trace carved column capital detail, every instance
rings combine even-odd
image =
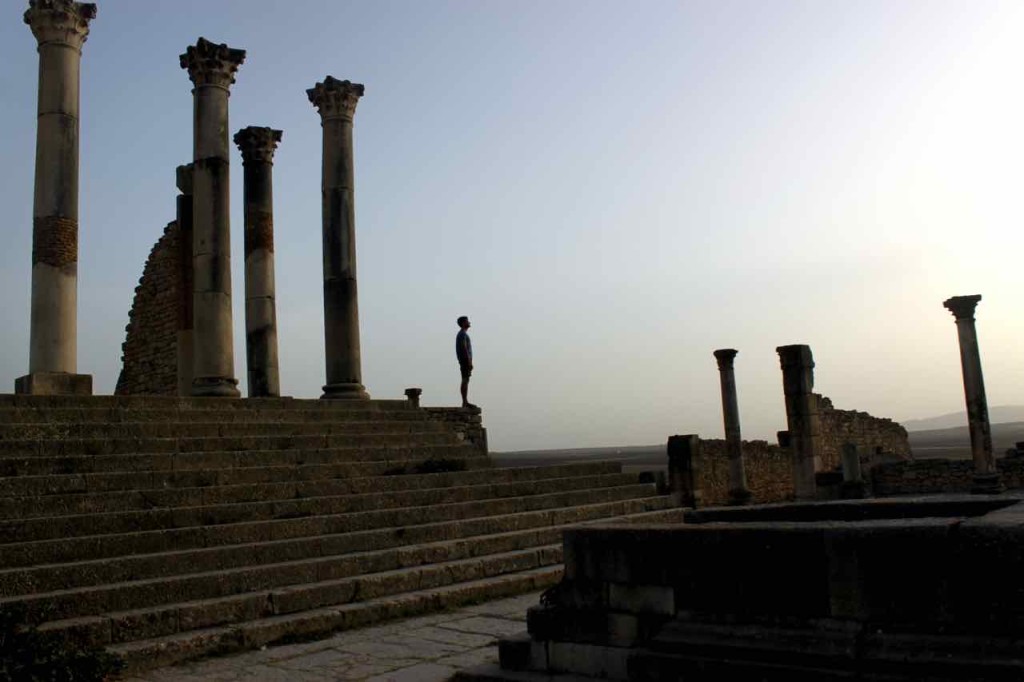
[[[235,81],[235,75],[240,65],[244,62],[246,55],[245,50],[229,48],[226,44],[216,44],[200,37],[195,46],[189,46],[184,54],[179,57],[181,68],[186,69],[193,84],[198,87],[203,86],[213,86],[228,89]]]
[[[241,152],[243,159],[243,164],[256,163],[272,164],[274,152],[283,135],[282,131],[266,127],[249,126],[238,131],[234,136],[233,140]]]
[[[733,369],[733,363],[738,351],[734,349],[718,349],[720,350],[715,350],[713,354],[716,358],[719,370],[724,370]]]
[[[30,0],[28,10],[23,14],[24,22],[30,27],[40,46],[49,43],[54,43],[67,45],[80,51],[87,38],[89,30],[89,21],[96,17],[97,9],[96,4],[75,2],[71,0]]]
[[[186,195],[193,195],[193,184],[194,164],[190,163],[176,167],[176,185],[181,194]]]
[[[952,313],[957,321],[966,320],[973,320],[976,307],[978,303],[982,299],[982,295],[967,295],[965,296],[955,296],[950,298],[943,302],[944,307]]]
[[[315,106],[324,121],[337,118],[352,121],[359,98],[363,96],[365,89],[364,85],[351,82],[347,80],[341,81],[328,75],[322,83],[317,83],[315,87],[307,90],[307,94],[311,103]]]

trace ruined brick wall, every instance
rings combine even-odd
[[[461,437],[481,450],[483,455],[488,453],[488,448],[486,430],[482,425],[482,413],[478,410],[471,410],[460,408],[436,407],[423,408],[431,419],[445,422],[453,426],[455,430]]]
[[[179,249],[179,232],[177,222],[169,223],[150,253],[135,293],[126,328],[126,339],[122,346],[122,368],[115,391],[115,395],[177,395],[177,331],[182,271]]]
[[[862,469],[865,473],[879,462],[896,458],[909,459],[911,454],[907,433],[903,427],[890,419],[873,417],[868,413],[850,410],[836,410],[827,397],[819,396],[822,433],[822,472],[840,468],[843,443],[856,443],[861,453]],[[753,503],[779,502],[794,499],[792,457],[790,449],[763,441],[743,441],[743,448],[745,469]],[[707,506],[725,504],[728,498],[728,461],[725,441],[717,439],[702,440],[700,469],[698,481],[702,495],[702,503]]]
[[[833,470],[841,465],[842,447],[844,443],[856,443],[871,462],[877,461],[879,455],[887,455],[891,458],[908,459],[912,456],[907,432],[900,424],[890,419],[874,417],[866,412],[835,409],[830,399],[819,395],[822,430],[822,470]]]
[[[970,492],[973,481],[974,465],[972,460],[928,459],[877,464],[870,471],[869,478],[873,495],[880,497],[887,496],[916,494],[959,493]],[[1010,489],[1024,488],[1024,458],[997,458],[996,463],[1004,486]]]

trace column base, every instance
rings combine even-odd
[[[320,399],[339,399],[368,400],[370,397],[364,386],[359,383],[336,383],[322,386],[323,394]]]
[[[77,374],[62,372],[35,372],[17,378],[15,382],[15,393],[23,395],[58,395],[89,396],[93,395],[93,375]]]
[[[740,506],[749,504],[752,496],[751,492],[747,489],[743,488],[744,489],[732,489],[728,491],[728,503],[731,505]]]
[[[973,494],[996,494],[1004,492],[1005,489],[1001,482],[999,473],[991,474],[975,474],[973,478],[971,492]]]
[[[190,394],[193,397],[216,397],[239,398],[241,394],[237,387],[238,381],[237,379],[223,377],[197,377],[193,379]]]

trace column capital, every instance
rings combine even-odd
[[[186,69],[192,82],[196,87],[207,86],[221,87],[226,90],[235,82],[235,74],[247,55],[245,50],[229,48],[226,44],[216,44],[200,37],[195,45],[187,48],[185,53],[179,56],[181,68]]]
[[[323,121],[339,118],[352,121],[359,98],[363,96],[365,91],[364,85],[345,80],[341,81],[336,79],[331,76],[327,76],[324,81],[307,90],[307,94],[311,103],[316,107]]]
[[[190,163],[176,167],[176,185],[181,194],[186,195],[193,195],[193,182],[194,164]]]
[[[957,321],[974,319],[974,312],[978,302],[982,299],[982,295],[967,295],[963,296],[955,296],[948,299],[943,302],[944,307],[952,313]]]
[[[272,164],[275,150],[282,137],[282,131],[266,127],[249,126],[238,131],[234,136],[233,140],[241,152],[243,159],[243,164],[256,163]]]
[[[96,16],[97,8],[95,4],[76,2],[72,0],[29,0],[29,9],[23,14],[24,22],[30,27],[40,46],[50,43],[67,45],[80,51],[87,38],[89,30],[88,22]]]
[[[782,370],[801,367],[813,369],[815,365],[810,347],[807,345],[797,344],[777,347],[776,350],[780,358],[780,362]]]
[[[718,349],[713,352],[714,357],[716,358],[719,370],[733,369],[733,363],[738,351],[734,349]]]

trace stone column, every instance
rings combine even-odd
[[[16,380],[15,392],[26,394],[67,394],[90,395],[92,391],[92,376],[77,374],[77,297],[80,64],[82,47],[88,36],[90,22],[96,15],[96,5],[65,0],[30,0],[24,19],[38,41],[39,65],[39,83],[34,195],[29,373]]]
[[[724,426],[729,464],[729,500],[731,504],[746,504],[750,499],[751,495],[747,485],[742,450],[742,443],[736,386],[734,372],[734,359],[738,352],[734,349],[718,349],[714,353],[720,373]]]
[[[193,164],[189,164],[176,167],[176,183],[180,193],[177,198],[176,215],[179,238],[180,286],[178,306],[177,333],[177,361],[178,395],[187,396],[191,394],[193,375],[193,260]]]
[[[789,437],[793,454],[794,492],[797,500],[807,500],[816,498],[816,485],[815,474],[820,469],[821,431],[817,396],[813,394],[813,371],[814,365],[811,349],[806,345],[790,345],[777,348],[782,368]]]
[[[1000,477],[995,464],[980,355],[975,325],[974,311],[982,297],[977,295],[949,297],[943,304],[955,317],[958,333],[961,362],[972,452],[975,471],[972,493],[995,493],[1001,490]]]
[[[352,134],[353,118],[358,100],[364,93],[364,85],[329,77],[306,92],[321,116],[323,133],[322,190],[326,383],[322,398],[368,399],[369,395],[362,384],[356,266],[354,191],[354,167]]]
[[[244,170],[244,220],[247,373],[248,372],[248,397],[280,397],[274,261],[272,170],[274,152],[282,137],[282,131],[269,128],[250,126],[239,131],[233,138],[242,153]]]
[[[187,70],[194,85],[193,257],[194,277],[194,368],[191,392],[193,396],[238,397],[237,380],[234,376],[233,331],[231,300],[228,107],[229,89],[235,80],[235,74],[245,57],[245,51],[201,39],[180,56],[180,66]]]

